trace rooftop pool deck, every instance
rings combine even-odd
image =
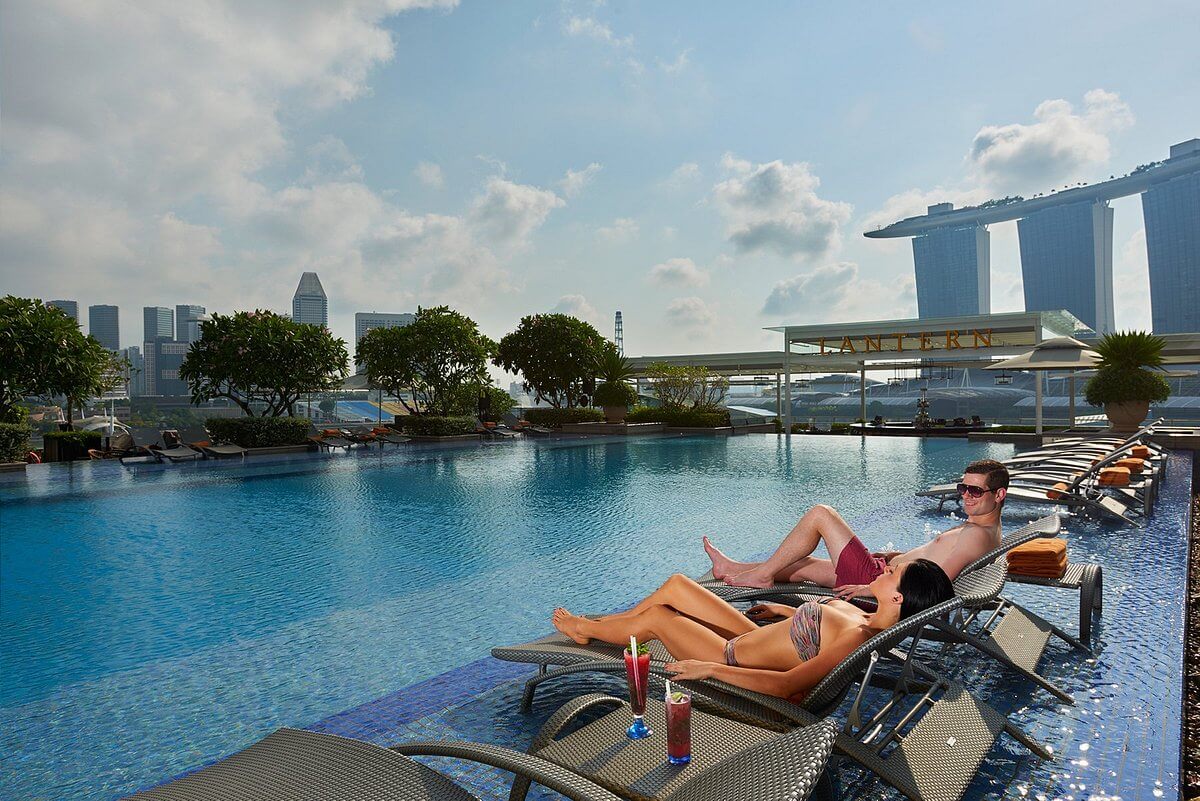
[[[561,680],[542,685],[530,715],[517,707],[524,681],[534,668],[493,660],[489,649],[545,635],[553,606],[598,613],[629,606],[674,571],[697,575],[709,568],[698,539],[705,532],[732,555],[762,555],[816,502],[834,504],[871,546],[909,548],[956,522],[913,491],[956,475],[973,458],[1007,458],[1013,446],[946,440],[749,436],[732,438],[651,438],[501,443],[457,448],[406,447],[304,458],[128,468],[112,463],[49,465],[0,481],[0,798],[113,799],[215,761],[286,724],[382,743],[441,737],[499,743],[524,749],[549,714],[575,695],[600,688],[623,696],[623,684],[607,678]],[[1152,799],[1178,797],[1184,593],[1191,455],[1172,456],[1155,514],[1144,530],[1070,518],[1064,523],[1071,559],[1104,564],[1104,616],[1094,624],[1092,655],[1052,641],[1040,671],[1077,699],[1071,707],[962,648],[938,666],[1054,750],[1057,759],[1044,763],[1002,737],[965,797],[969,799]],[[1077,629],[1078,594],[1010,583],[1006,594],[1072,633]],[[507,798],[507,776],[479,766],[428,760],[485,798]],[[846,764],[840,772],[842,798],[900,797],[870,776]],[[1004,514],[1007,531],[1047,512],[1049,507],[1014,506]]]

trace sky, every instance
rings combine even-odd
[[[611,338],[615,310],[623,311],[627,356],[779,349],[767,326],[916,316],[910,241],[867,239],[861,233],[946,201],[963,204],[1101,179],[1165,157],[1171,144],[1200,136],[1200,5],[1191,2],[927,3],[495,2],[439,0],[193,0],[187,3],[10,0],[0,5],[0,293],[77,300],[82,310],[100,302],[120,305],[122,345],[142,340],[141,306],[196,303],[218,312],[264,308],[287,312],[302,271],[317,271],[330,298],[330,328],[352,344],[355,311],[403,312],[448,303],[497,339],[529,314],[556,310],[582,317]],[[1115,200],[1114,266],[1117,326],[1150,328],[1145,242],[1140,199]],[[1023,308],[1015,222],[992,226],[992,311]]]

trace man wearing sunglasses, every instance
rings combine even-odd
[[[888,568],[921,558],[938,563],[951,580],[968,564],[1000,544],[1000,517],[1009,482],[1009,473],[1002,463],[992,460],[979,460],[968,465],[957,487],[968,519],[965,523],[941,533],[931,541],[906,552],[871,552],[831,506],[819,505],[807,511],[770,558],[763,562],[741,562],[728,558],[705,537],[704,546],[713,564],[713,576],[733,586],[768,587],[777,582],[811,581],[836,590],[841,598],[864,594],[868,585]],[[811,555],[822,541],[829,552],[828,560]]]

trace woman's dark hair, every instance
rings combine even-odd
[[[901,576],[898,588],[903,597],[900,614],[901,620],[955,597],[954,588],[946,573],[939,565],[927,559],[916,559],[906,565]]]

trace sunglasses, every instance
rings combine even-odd
[[[956,485],[957,494],[961,495],[966,494],[973,498],[980,498],[986,493],[996,491],[993,489],[987,489],[977,486],[961,482]]]

